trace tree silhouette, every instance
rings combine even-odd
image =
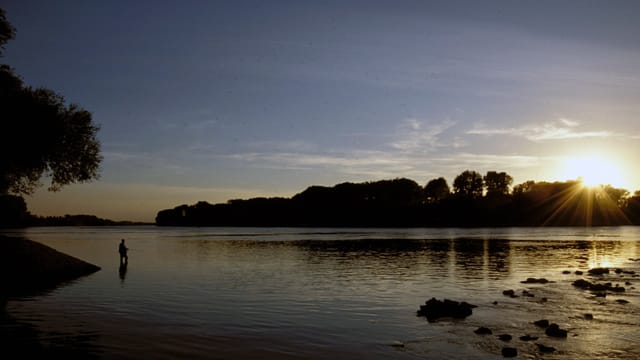
[[[619,207],[624,208],[629,198],[630,194],[628,190],[620,188],[615,188],[610,185],[605,185],[601,187],[602,192],[608,197],[609,201],[610,200]]]
[[[5,11],[0,7],[0,57],[4,49],[4,45],[10,40],[14,38],[15,34],[15,29],[6,18]]]
[[[437,203],[448,197],[450,194],[450,189],[446,180],[442,177],[430,180],[425,187],[424,193],[426,199],[428,203]]]
[[[534,181],[530,180],[523,183],[517,185],[513,187],[513,195],[518,196],[519,196],[529,191],[534,187],[535,183]]]
[[[167,226],[304,226],[355,227],[504,226],[588,226],[640,224],[640,191],[629,197],[627,190],[604,186],[596,189],[585,187],[578,181],[573,180],[562,182],[539,182],[529,181],[515,186],[513,195],[497,192],[492,196],[482,197],[482,177],[474,171],[465,171],[456,178],[456,188],[458,196],[451,196],[438,202],[423,203],[426,188],[445,188],[446,182],[442,178],[431,180],[424,190],[412,180],[405,178],[361,183],[341,183],[332,187],[312,186],[291,198],[257,198],[246,200],[232,200],[224,204],[213,205],[203,202],[192,205],[183,205],[158,212],[155,224]],[[510,176],[500,176],[508,180]]]
[[[50,190],[55,191],[68,184],[76,182],[85,182],[98,178],[98,171],[101,160],[99,142],[96,137],[98,127],[92,123],[91,113],[74,104],[66,105],[63,97],[46,88],[34,88],[24,85],[22,80],[8,65],[0,65],[0,143],[0,193],[31,194],[41,185],[39,181],[42,176],[48,176],[51,180]],[[4,11],[0,8],[0,45],[4,46],[7,41],[13,38],[15,32],[10,23],[6,20]]]
[[[487,189],[487,197],[491,197],[499,195],[509,195],[509,188],[513,182],[513,178],[505,172],[488,171],[484,178],[484,183]]]
[[[475,199],[481,198],[483,194],[484,184],[482,175],[475,171],[466,170],[455,178],[453,184],[453,191],[457,196],[466,198]]]

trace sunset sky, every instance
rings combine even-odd
[[[45,187],[26,199],[31,212],[40,215],[87,214],[118,220],[153,220],[158,210],[205,200],[212,203],[259,196],[292,196],[309,186],[408,177],[423,185],[441,175],[450,183],[464,170],[508,172],[516,183],[595,177],[597,181],[634,191],[640,188],[640,1],[347,1],[64,1],[8,0],[1,5],[17,31],[0,62],[10,64],[28,85],[49,87],[90,111],[99,126],[104,159],[99,182],[68,186],[58,193],[48,193]]]

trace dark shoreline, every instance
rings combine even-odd
[[[4,286],[0,290],[0,297],[5,298],[16,296],[36,295],[55,288],[64,283],[100,270],[97,266],[63,253],[44,245],[24,238],[0,236],[0,280]]]

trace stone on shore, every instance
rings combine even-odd
[[[588,270],[588,273],[594,275],[600,275],[607,274],[611,271],[607,268],[593,268]]]
[[[532,284],[545,284],[550,282],[550,281],[544,278],[528,278],[524,281],[521,281],[521,283]]]
[[[551,337],[566,338],[567,336],[567,330],[561,329],[558,324],[553,323],[548,326],[545,332],[546,335]]]
[[[541,320],[534,321],[534,324],[539,327],[544,328],[550,327],[549,326],[549,321],[545,319],[541,319]]]
[[[0,295],[9,296],[24,295],[42,292],[54,288],[60,284],[98,271],[99,267],[53,249],[37,242],[21,238],[0,236],[0,281],[2,285]]]
[[[429,322],[433,322],[441,318],[446,318],[448,317],[458,319],[463,319],[472,314],[472,309],[478,306],[476,306],[465,302],[459,302],[446,299],[442,301],[432,298],[425,303],[425,305],[421,305],[417,313],[418,316],[425,316]]]
[[[518,353],[517,349],[516,348],[508,347],[504,347],[501,352],[503,357],[516,357]]]
[[[493,331],[486,327],[480,327],[473,332],[479,335],[491,335]]]
[[[595,283],[582,279],[578,279],[573,282],[572,285],[581,289],[594,291],[599,292],[604,292],[608,291],[615,292],[625,292],[626,288],[619,286],[617,283],[614,287],[610,282],[603,284]]]

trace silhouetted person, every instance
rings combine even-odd
[[[119,245],[120,263],[121,265],[126,264],[128,264],[128,257],[127,253],[128,249],[125,244],[124,241],[126,240],[122,239],[120,244]]]

